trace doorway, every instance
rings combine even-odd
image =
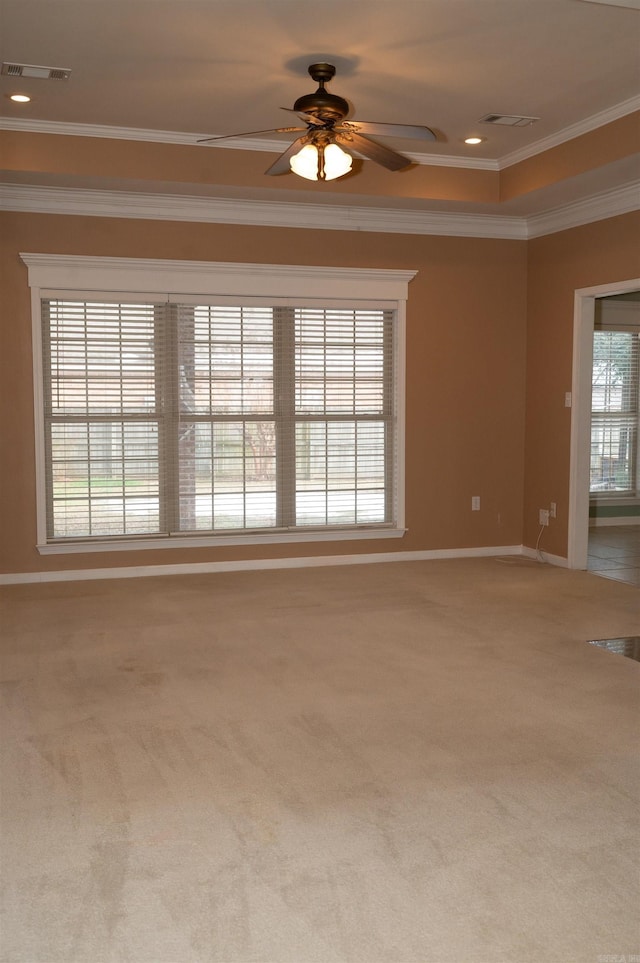
[[[596,314],[596,303],[598,299],[630,294],[640,290],[640,278],[576,290],[574,300],[574,325],[570,470],[568,553],[568,567],[585,570],[588,564],[591,451],[591,405],[593,361],[593,342]]]

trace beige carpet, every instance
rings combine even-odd
[[[1,963],[205,963],[351,963],[591,963],[640,961],[637,804],[640,664],[586,644],[586,639],[639,634],[640,592],[627,584],[518,559],[479,559],[7,587],[3,588],[3,863],[5,892]]]

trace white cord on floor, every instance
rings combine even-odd
[[[546,526],[545,525],[541,525],[539,534],[537,539],[536,546],[536,554],[539,561],[546,564],[547,562],[543,554],[540,550],[539,547],[543,532]]]

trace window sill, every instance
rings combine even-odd
[[[399,538],[404,536],[406,528],[386,528],[337,529],[324,531],[314,530],[307,532],[252,533],[220,536],[208,535],[197,536],[151,537],[112,539],[107,540],[62,542],[38,544],[37,549],[41,555],[88,554],[107,552],[144,551],[163,549],[206,548],[228,546],[323,542]]]

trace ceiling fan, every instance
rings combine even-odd
[[[352,151],[392,171],[405,169],[411,162],[408,158],[369,138],[367,134],[419,139],[429,141],[436,140],[436,135],[427,126],[363,122],[345,120],[350,108],[346,100],[325,90],[325,85],[336,74],[336,68],[327,62],[309,65],[308,72],[319,86],[316,92],[297,98],[292,109],[280,108],[297,114],[307,127],[293,126],[199,139],[198,143],[208,143],[233,137],[249,136],[253,134],[303,132],[264,173],[271,175],[279,175],[290,170],[310,180],[331,180],[344,175],[352,168]]]

